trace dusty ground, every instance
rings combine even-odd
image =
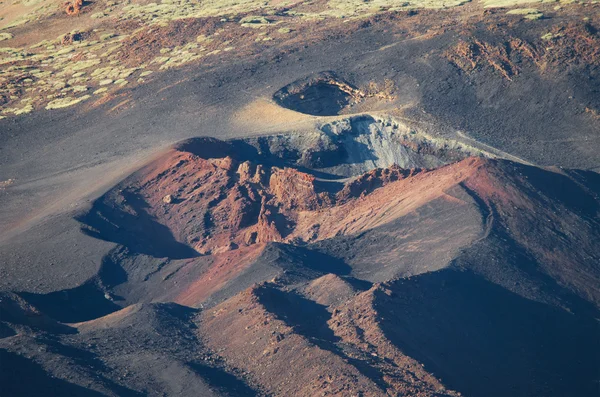
[[[9,395],[33,395],[42,389],[72,395],[316,395],[570,395],[597,395],[599,270],[600,121],[598,4],[594,2],[403,2],[312,1],[308,2],[84,2],[79,16],[67,16],[62,5],[43,1],[0,3],[0,287],[1,389]]]

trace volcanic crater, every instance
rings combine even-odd
[[[332,116],[340,114],[343,110],[364,96],[360,90],[341,79],[333,72],[322,72],[315,75],[293,82],[277,91],[273,96],[274,100],[283,107],[303,113],[316,116]]]
[[[389,118],[361,115],[341,119],[320,125],[315,131],[222,141],[211,138],[196,138],[179,143],[164,157],[131,177],[96,202],[91,211],[79,217],[85,232],[99,238],[120,243],[135,251],[155,256],[180,259],[223,252],[259,243],[280,242],[302,244],[342,234],[347,225],[318,221],[324,212],[331,213],[353,205],[356,200],[387,184],[429,172],[434,169],[466,159],[470,156],[486,157],[483,152],[455,143],[428,139]]]

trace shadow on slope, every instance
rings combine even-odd
[[[257,392],[235,376],[224,371],[222,369],[208,366],[201,363],[189,363],[188,365],[204,379],[212,388],[216,389],[229,397],[235,397],[256,396]]]
[[[58,291],[46,294],[24,293],[20,294],[24,299],[39,309],[45,314],[58,321],[66,323],[73,323],[86,321],[107,315],[122,308],[109,299],[105,294],[92,279],[82,285],[72,289]]]
[[[118,248],[113,250],[103,258],[98,274],[79,286],[71,289],[60,290],[45,294],[19,292],[19,297],[42,311],[44,316],[48,316],[55,320],[65,323],[73,323],[86,321],[107,315],[122,308],[114,302],[124,300],[119,296],[108,292],[106,290],[128,281],[128,275],[118,262],[119,255],[127,254],[127,249]]]
[[[133,253],[139,253],[157,257],[168,257],[172,259],[181,259],[195,257],[199,255],[194,249],[176,240],[169,228],[159,222],[146,211],[147,203],[140,197],[134,193],[124,190],[120,192],[113,190],[94,202],[93,207],[85,214],[76,218],[80,222],[87,226],[81,229],[86,234],[102,240],[118,243],[126,247]]]
[[[289,285],[300,284],[319,277],[325,274],[331,273],[341,276],[348,275],[352,268],[338,258],[314,251],[305,247],[297,246],[281,243],[268,243],[260,255],[249,266],[234,277],[224,286],[213,294],[203,303],[203,307],[211,307],[237,294],[255,284],[261,283],[275,278],[280,282]]]
[[[598,338],[599,328],[596,319],[577,316],[556,308],[522,298],[469,272],[443,270],[395,282],[390,287],[395,293],[390,297],[380,292],[376,297],[375,306],[381,317],[381,327],[391,341],[407,354],[421,362],[448,386],[467,395],[480,396],[509,396],[555,395],[592,396],[598,393],[597,370],[600,366],[600,342]]]
[[[307,299],[293,292],[285,292],[275,288],[269,287],[264,287],[256,290],[260,300],[260,302],[266,310],[274,314],[280,319],[295,329],[300,334],[311,339],[321,346],[322,342],[331,343],[337,342],[339,338],[335,336],[332,330],[328,327],[327,322],[331,317],[331,313],[328,312],[326,307],[315,302]]]
[[[41,312],[35,307],[31,305],[19,295],[14,293],[2,293],[0,296],[0,338],[11,336],[17,334],[13,327],[21,328],[22,326],[33,329],[60,334],[76,333],[76,331],[70,327],[59,323],[45,314]]]
[[[51,376],[39,365],[30,360],[0,348],[0,380],[2,395],[9,396],[39,396],[43,395],[64,396],[81,396],[83,397],[104,396],[104,394],[68,382]]]
[[[260,302],[267,311],[286,324],[294,329],[294,332],[302,336],[320,348],[340,357],[384,390],[386,386],[383,375],[366,361],[346,352],[339,343],[343,341],[335,334],[328,323],[332,316],[325,306],[306,298],[295,292],[283,291],[267,284],[255,290]]]
[[[586,171],[570,171],[565,175],[536,167],[518,164],[504,163],[505,167],[511,167],[516,172],[525,177],[534,191],[532,192],[535,198],[544,197],[555,205],[560,203],[570,210],[584,216],[591,217],[598,216],[600,209],[598,197],[594,197],[591,193],[593,191],[600,192],[600,177],[597,173]],[[510,176],[510,171],[506,173]]]

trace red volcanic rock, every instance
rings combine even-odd
[[[314,185],[315,177],[311,175],[301,172],[291,168],[280,169],[273,166],[269,183],[269,189],[274,196],[278,203],[287,208],[297,208],[301,210],[305,210],[316,209],[319,205],[319,200]]]
[[[241,182],[245,182],[251,180],[253,177],[253,166],[249,161],[245,161],[245,162],[240,163],[236,172],[238,175],[240,183]]]
[[[379,188],[406,180],[423,185],[423,192],[408,203],[415,205],[443,194],[443,188],[456,183],[478,167],[480,163],[470,161],[458,163],[447,170],[441,169],[431,173],[413,170],[404,170],[396,166],[384,169],[375,169],[347,183],[337,195],[318,191],[316,178],[312,175],[292,168],[268,167],[248,161],[239,161],[230,155],[219,158],[203,158],[191,153],[173,150],[168,156],[154,163],[142,172],[139,182],[138,194],[148,203],[147,211],[171,230],[177,240],[191,245],[201,254],[221,252],[258,243],[277,242],[292,240],[314,241],[335,236],[344,230],[356,232],[374,227],[371,221],[378,212],[383,211],[384,217],[377,217],[380,223],[404,213],[404,205],[396,205],[393,213],[384,209],[396,202],[394,198],[401,197],[395,190],[406,188],[399,185],[386,193],[380,193],[368,201],[360,201],[361,197],[375,192]],[[464,172],[456,177],[458,169]],[[406,212],[414,206],[409,205]]]
[[[261,208],[256,229],[257,236],[256,238],[256,242],[263,243],[273,241],[282,241],[282,236],[281,231],[283,231],[285,227],[282,220],[280,220],[278,225],[275,210],[267,207],[267,198],[263,197],[261,204]]]
[[[414,169],[408,170],[403,169],[396,165],[394,165],[388,168],[378,168],[370,171],[347,183],[341,191],[337,194],[336,198],[342,201],[368,194],[377,188],[381,187],[397,180],[412,176],[420,171]]]
[[[421,364],[404,353],[387,338],[381,327],[381,315],[374,306],[375,296],[383,294],[390,295],[391,291],[376,283],[371,289],[360,294],[334,309],[328,324],[334,334],[347,344],[373,357],[372,365],[383,374],[383,379],[388,386],[388,393],[392,395],[428,395],[422,391],[430,388],[444,395],[458,396],[458,393],[445,389],[444,385],[437,379],[425,370]]]
[[[260,214],[262,198],[259,192],[255,192],[251,187],[237,184],[232,187],[227,198],[227,207],[231,210],[229,218],[229,226],[234,230],[238,230],[256,223],[257,214]]]
[[[224,158],[222,158],[210,159],[209,162],[222,169],[227,171],[231,171],[234,168],[235,164],[234,160],[230,157],[228,156]]]

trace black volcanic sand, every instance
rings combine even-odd
[[[442,270],[391,284],[393,295],[378,294],[375,305],[382,318],[382,328],[391,341],[410,356],[420,361],[449,387],[468,395],[479,396],[521,396],[554,395],[593,396],[599,389],[594,379],[600,364],[600,342],[597,336],[600,329],[595,319],[574,314],[520,297],[467,271]]]

